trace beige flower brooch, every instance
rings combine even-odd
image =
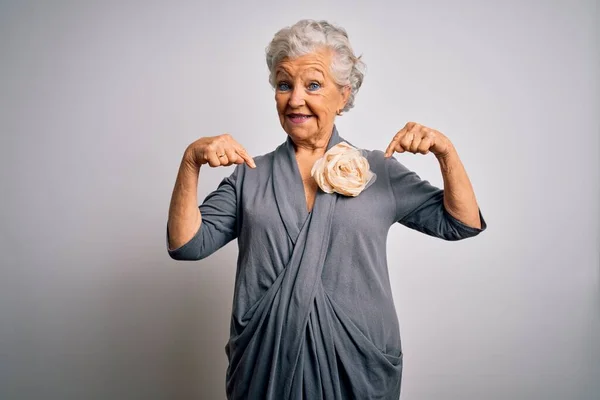
[[[370,169],[368,161],[362,154],[360,150],[345,142],[341,142],[327,151],[324,156],[316,161],[311,171],[312,176],[323,191],[330,194],[334,192],[347,196],[356,197],[373,182],[376,175]]]

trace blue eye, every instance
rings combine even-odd
[[[321,88],[321,85],[319,83],[315,82],[311,82],[308,87],[309,90],[311,91],[315,91]]]
[[[288,83],[284,82],[281,82],[277,84],[277,89],[281,91],[286,91],[290,90],[290,87]]]

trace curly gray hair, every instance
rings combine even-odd
[[[286,58],[296,58],[315,51],[320,48],[327,48],[333,50],[333,58],[331,68],[332,77],[339,86],[350,86],[351,91],[347,103],[342,111],[349,111],[354,105],[354,99],[362,83],[366,66],[361,60],[361,56],[356,57],[351,47],[346,31],[342,28],[325,21],[302,20],[291,26],[278,31],[266,49],[266,60],[270,72],[269,79],[271,86],[275,88],[275,70],[279,62]]]

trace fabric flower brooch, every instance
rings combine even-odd
[[[374,181],[377,176],[370,169],[368,161],[362,154],[360,150],[352,146],[345,142],[341,142],[327,151],[322,158],[318,159],[313,166],[311,174],[321,189],[326,193],[330,194],[334,192],[347,196],[356,197]]]

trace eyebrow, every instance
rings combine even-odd
[[[312,73],[316,73],[320,75],[323,79],[325,78],[325,74],[319,69],[315,68],[308,68],[307,71],[306,69],[302,75],[303,77]],[[283,74],[289,78],[291,74],[284,68],[286,67],[278,67],[276,71],[276,77],[277,77],[281,74]]]
[[[283,69],[282,68],[278,68],[276,71],[276,77],[279,77],[281,75],[286,75],[284,76],[289,77],[289,73]]]
[[[325,78],[325,74],[320,70],[315,68],[311,68],[307,70],[305,75],[307,75],[311,73],[315,73],[319,74],[322,78]]]

